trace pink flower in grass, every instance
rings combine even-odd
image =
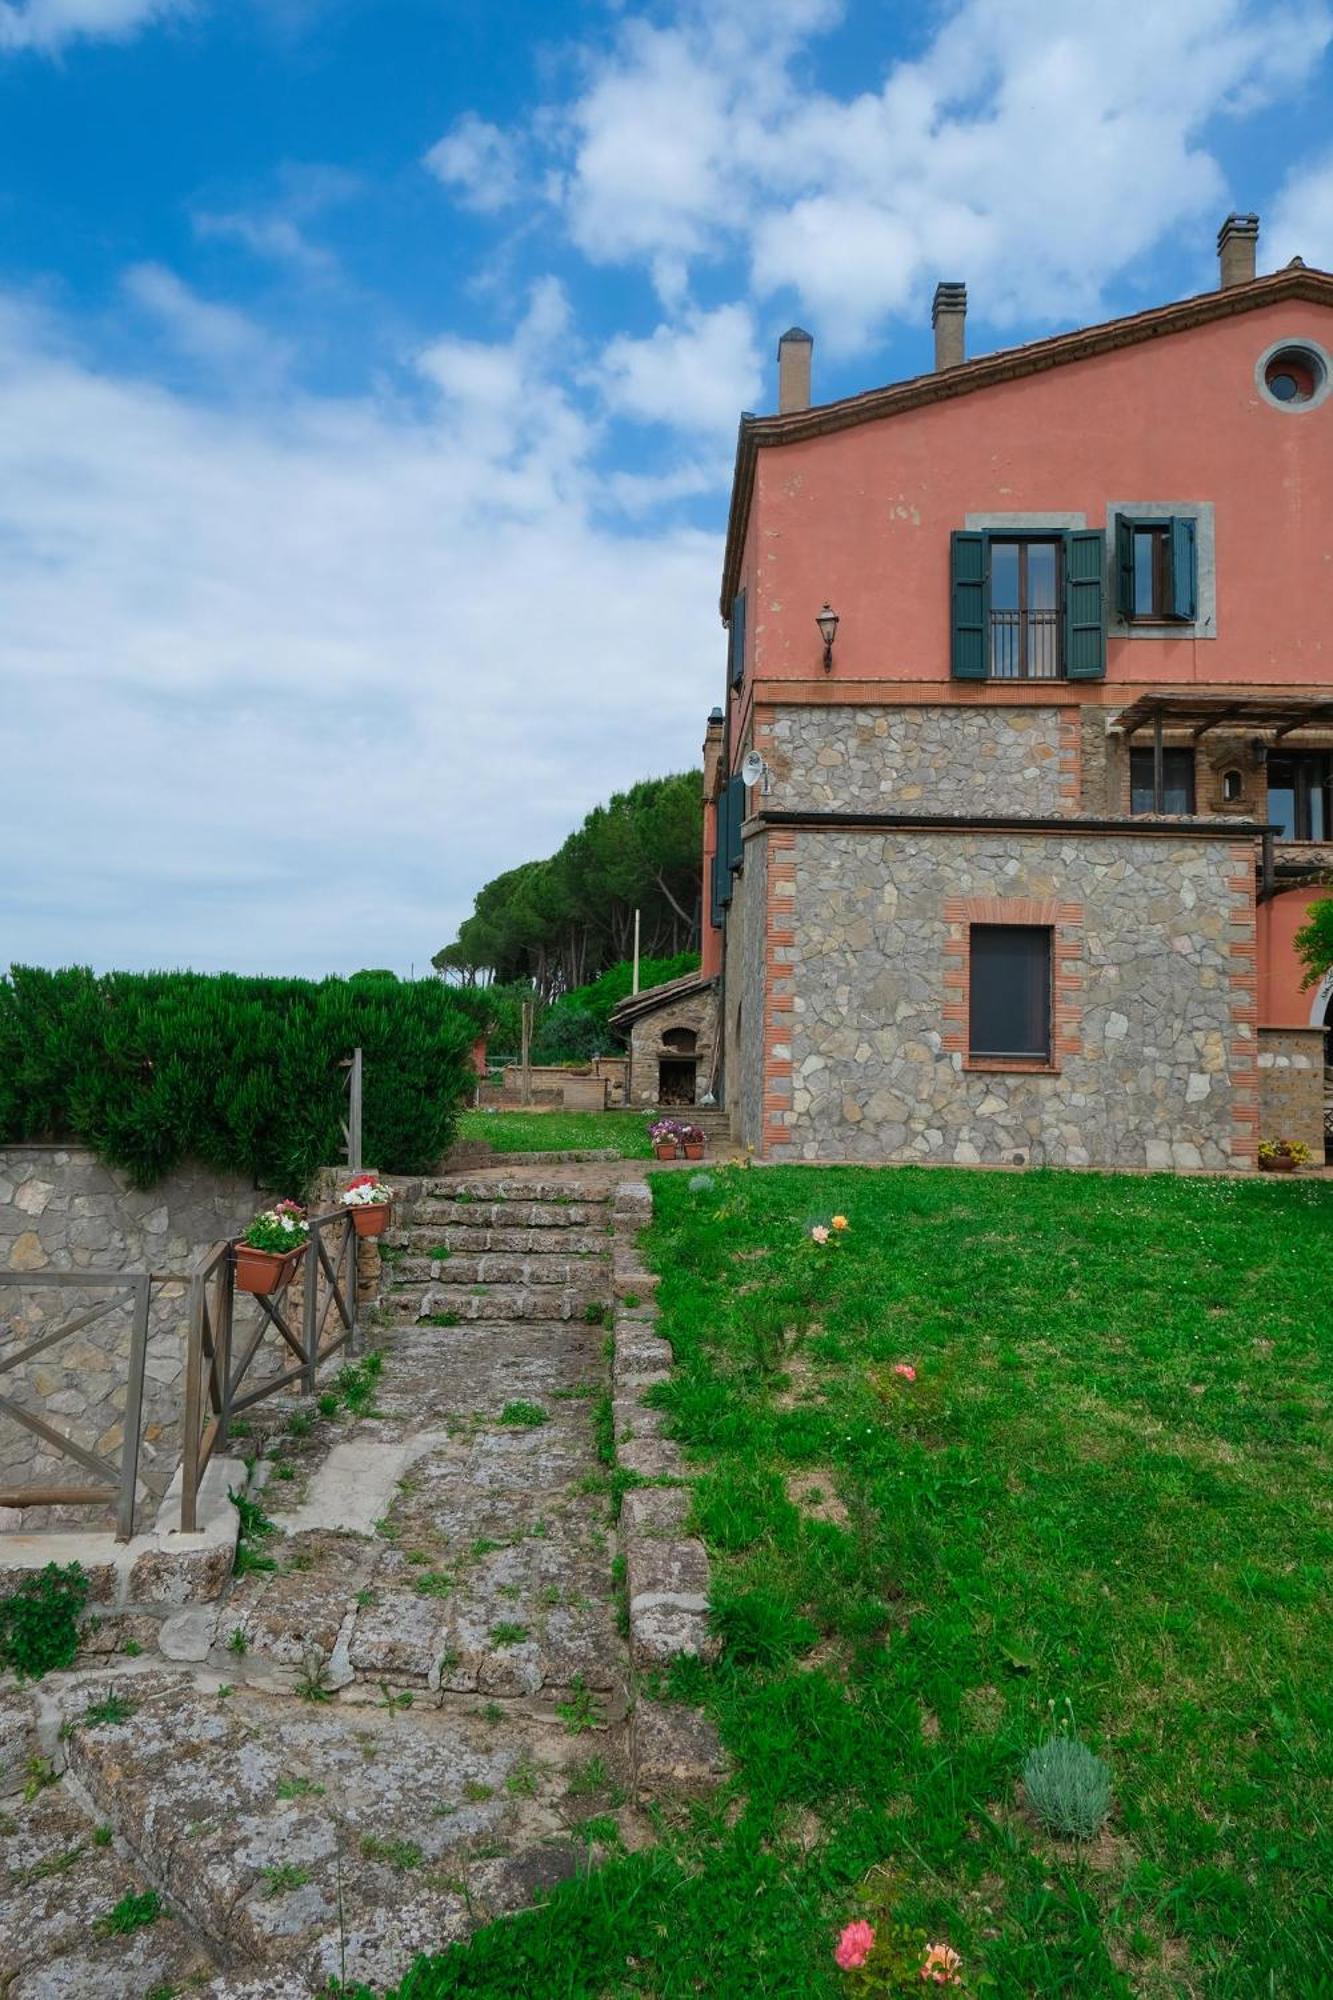
[[[893,1364],[892,1373],[897,1376],[909,1382],[914,1382],[916,1378],[916,1371],[913,1365],[903,1362]]]
[[[834,1954],[836,1962],[841,1969],[848,1971],[859,1969],[864,1965],[874,1945],[875,1933],[870,1924],[862,1919],[848,1924],[841,1933]]]
[[[960,1955],[946,1944],[937,1943],[929,1946],[920,1973],[921,1980],[943,1986],[958,1986],[962,1984]]]
[[[810,1232],[812,1239],[819,1244],[824,1244],[828,1242],[830,1233],[828,1227],[821,1225],[815,1225]]]

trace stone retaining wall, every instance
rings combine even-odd
[[[648,1391],[669,1379],[673,1360],[670,1344],[655,1333],[657,1276],[646,1269],[638,1249],[638,1234],[652,1219],[652,1197],[647,1181],[619,1183],[613,1197],[615,1328],[613,1379],[613,1415],[618,1465],[646,1482],[623,1494],[618,1532],[626,1567],[631,1663],[638,1672],[663,1670],[680,1654],[712,1658],[718,1649],[708,1619],[710,1567],[705,1545],[686,1531],[692,1501],[681,1447],[664,1435],[665,1415],[642,1400]],[[726,1767],[714,1726],[697,1710],[680,1704],[650,1700],[638,1688],[631,1719],[631,1745],[637,1791],[642,1797],[697,1796],[715,1787]]]
[[[1092,835],[1072,825],[1067,834],[796,830],[792,1007],[790,1018],[791,1110],[782,1117],[789,1138],[772,1157],[835,1159],[1224,1169],[1252,1165],[1255,1126],[1253,881],[1249,848],[1190,836]],[[970,1065],[962,1041],[966,977],[958,969],[969,903],[1056,908],[1077,914],[1077,923],[1059,925],[1056,974],[1057,1068],[1051,1073]]]
[[[1259,1028],[1258,1078],[1261,1138],[1295,1140],[1309,1146],[1314,1166],[1324,1164],[1325,1031],[1320,1027]]]
[[[148,1191],[134,1189],[122,1172],[105,1166],[84,1148],[31,1145],[0,1148],[0,1271],[149,1271],[174,1275],[153,1289],[145,1381],[140,1481],[153,1501],[161,1499],[180,1461],[180,1418],[187,1335],[187,1273],[203,1248],[233,1235],[271,1198],[245,1180],[193,1167],[179,1170]],[[6,1394],[86,1448],[116,1458],[122,1445],[131,1316],[127,1306],[35,1358],[0,1384]],[[0,1288],[0,1362],[8,1345],[33,1339],[99,1301],[95,1291]],[[84,1484],[81,1469],[0,1413],[0,1487]],[[90,1510],[0,1509],[0,1534],[80,1521]]]

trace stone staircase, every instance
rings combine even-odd
[[[568,1176],[542,1180],[458,1178],[427,1182],[418,1198],[405,1209],[385,1247],[391,1272],[386,1305],[391,1318],[438,1325],[519,1320],[545,1322],[600,1318],[598,1308],[609,1304],[611,1254],[609,1192]]]

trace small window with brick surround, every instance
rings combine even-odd
[[[970,1058],[1050,1063],[1052,1055],[1052,932],[1049,926],[972,924],[970,932],[969,1052]]]

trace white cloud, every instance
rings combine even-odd
[[[192,219],[198,236],[237,242],[260,257],[282,265],[288,265],[312,275],[328,271],[334,262],[325,250],[309,242],[297,224],[287,216],[261,212],[232,211],[222,213],[200,212]]]
[[[424,164],[455,196],[460,205],[483,213],[493,213],[505,207],[517,196],[520,180],[517,148],[511,137],[493,124],[467,112],[426,154]]]
[[[1250,112],[1298,85],[1320,61],[1333,33],[1328,0],[1175,0],[1163,9],[1099,0],[1072,10],[1061,0],[965,0],[953,6],[918,59],[894,61],[867,89],[842,97],[809,85],[808,40],[834,20],[830,5],[763,7],[756,5],[683,6],[668,27],[630,20],[565,118],[570,162],[559,188],[573,240],[594,261],[642,264],[679,307],[694,263],[738,254],[748,260],[757,293],[794,292],[825,343],[843,351],[864,343],[887,318],[921,310],[937,277],[966,278],[976,306],[993,323],[1079,320],[1102,308],[1106,287],[1134,261],[1188,225],[1204,244],[1227,199],[1224,178],[1205,136],[1211,120]]]
[[[0,958],[320,971],[423,961],[452,935],[479,884],[503,867],[554,848],[584,811],[630,778],[691,763],[720,672],[714,535],[606,521],[607,492],[591,461],[596,436],[562,389],[557,344],[568,336],[562,295],[541,286],[516,333],[490,357],[478,343],[439,341],[421,357],[420,389],[359,399],[298,396],[217,410],[82,362],[59,323],[0,308],[0,726],[7,864],[0,876]]]
[[[129,298],[143,310],[181,353],[218,375],[255,386],[280,375],[287,358],[286,345],[264,332],[238,310],[203,299],[173,273],[161,265],[147,263],[131,267],[124,275],[124,288]]]
[[[0,50],[54,50],[78,38],[123,38],[172,13],[184,11],[192,0],[0,0]]]
[[[660,326],[644,340],[619,335],[606,344],[596,374],[607,406],[616,413],[685,430],[729,435],[734,433],[740,409],[754,407],[762,380],[752,315],[747,307],[732,303],[710,312],[690,312],[681,324]]]
[[[1306,263],[1327,270],[1333,269],[1333,151],[1318,160],[1300,165],[1287,179],[1275,204],[1270,225],[1265,226],[1261,243],[1261,264],[1276,269],[1299,255]]]

